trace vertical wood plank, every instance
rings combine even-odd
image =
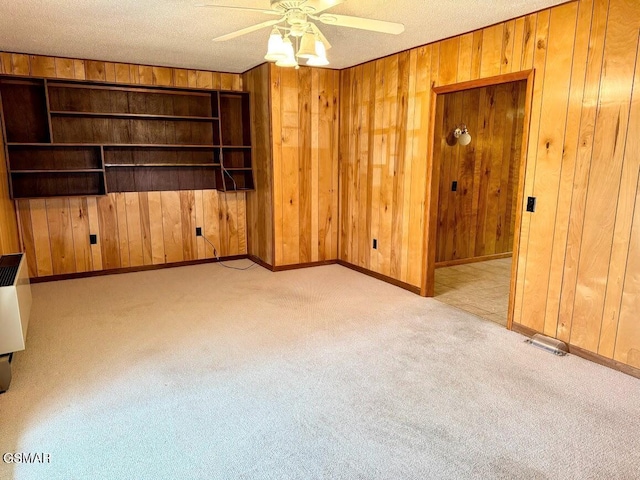
[[[180,69],[174,68],[173,73],[174,85],[177,87],[189,87],[189,74],[188,70],[184,69]]]
[[[628,249],[628,256],[625,260],[626,266],[624,285],[621,301],[619,320],[617,327],[613,353],[613,359],[640,369],[640,322],[636,319],[640,308],[640,175],[636,184],[636,196],[633,208],[634,209],[632,227]],[[611,348],[605,343],[603,348]],[[635,153],[637,159],[637,140]],[[636,118],[638,112],[636,107]]]
[[[75,263],[74,268],[71,272],[86,272],[92,270],[92,262],[91,247],[89,239],[90,231],[88,215],[88,207],[86,198],[78,197],[69,198],[69,204],[74,251]]]
[[[195,190],[194,195],[195,226],[202,228],[203,234],[205,233],[204,229],[203,192],[202,190]],[[197,253],[197,259],[203,259],[207,258],[206,253],[207,245],[206,247],[204,238],[202,236],[196,237]]]
[[[235,195],[237,195],[237,218],[236,222],[237,236],[237,255],[247,254],[247,248],[246,225],[247,221],[246,216],[246,192],[240,192]]]
[[[154,264],[154,258],[152,241],[151,222],[151,217],[149,200],[149,196],[148,192],[141,192],[138,194],[140,211],[140,222],[142,241],[142,252],[144,265],[150,265]],[[164,253],[162,251],[162,258],[164,257]],[[160,256],[160,252],[156,253]]]
[[[580,128],[571,202],[564,266],[557,333],[557,338],[568,343],[570,338],[577,281],[579,259],[582,239],[586,199],[594,140],[594,132],[598,109],[598,101],[603,60],[605,37],[609,6],[609,2],[595,2],[593,11],[583,98],[581,108]]]
[[[87,80],[98,81],[106,81],[106,77],[105,62],[94,61],[89,60],[84,61],[85,67],[85,75]]]
[[[593,14],[593,4],[592,0],[588,0],[578,4],[578,11],[575,40],[573,51],[573,63],[569,96],[566,128],[563,146],[564,150],[562,160],[553,239],[553,246],[550,267],[545,318],[546,330],[554,336],[558,333],[560,320],[559,315],[563,275],[564,271],[571,209],[571,199],[574,186],[574,177],[578,152],[580,125],[583,111],[582,107],[583,103],[591,26],[591,22]],[[551,327],[555,324],[556,328]]]
[[[298,157],[299,161],[298,176],[299,240],[298,245],[299,255],[298,262],[303,263],[312,262],[312,240],[311,236],[312,222],[312,174],[311,145],[312,135],[311,131],[312,125],[311,98],[312,93],[311,76],[312,68],[300,68],[298,72]]]
[[[625,363],[633,364],[628,360],[635,360],[634,366],[640,367],[640,329],[630,328],[632,335],[620,335],[618,331],[629,327],[629,314],[620,319],[623,291],[629,292],[637,291],[640,278],[635,269],[639,250],[632,247],[639,243],[632,238],[633,222],[636,226],[636,237],[638,233],[640,214],[633,211],[639,209],[638,198],[640,191],[637,177],[640,170],[640,143],[635,132],[640,131],[640,49],[636,49],[635,72],[627,135],[622,168],[616,212],[604,305],[602,323],[597,353],[609,358],[614,357],[614,349],[618,350],[618,358],[621,358],[620,352],[628,354],[624,359]],[[630,349],[635,347],[636,353],[629,358]],[[629,306],[629,299],[625,305]]]
[[[173,72],[171,68],[163,67],[152,67],[153,84],[161,86],[171,86],[174,84],[173,79]]]
[[[143,250],[143,245],[139,194],[136,192],[128,192],[124,193],[127,233],[129,253],[129,263],[132,267],[145,265]]]
[[[86,79],[86,73],[84,61],[75,59],[73,61],[74,75],[76,80],[82,80]]]
[[[19,75],[26,76],[31,74],[31,70],[30,59],[28,55],[20,54],[11,54],[11,73],[15,75]]]
[[[121,267],[127,267],[131,266],[130,259],[130,244],[128,235],[127,215],[125,193],[113,193],[117,217],[118,242],[119,246],[120,260]]]
[[[300,238],[299,178],[298,171],[300,163],[299,154],[299,139],[298,135],[299,123],[299,115],[298,78],[295,70],[284,69],[280,72],[281,86],[282,114],[282,163],[281,168],[282,196],[282,264],[295,264],[300,262],[300,252],[299,248]]]
[[[283,196],[283,187],[280,175],[282,171],[283,138],[282,125],[282,103],[283,101],[281,75],[282,70],[274,65],[270,64],[271,96],[271,111],[273,163],[273,201],[274,215],[273,226],[274,248],[274,265],[280,265],[284,263],[283,256],[283,242],[276,240],[281,238],[283,229],[283,212],[282,208]]]
[[[36,258],[36,248],[32,224],[30,202],[29,200],[18,200],[16,203],[22,235],[22,241],[27,258],[29,272],[29,276],[32,278],[38,276],[38,270]]]
[[[161,192],[147,192],[149,220],[149,229],[151,245],[152,261],[153,264],[161,264],[166,263],[165,246],[165,240],[163,228],[163,213]]]
[[[632,89],[638,36],[638,26],[626,21],[629,13],[625,2],[611,2],[609,22],[617,26],[607,28],[604,55],[604,67],[600,83],[599,111],[594,134],[594,146],[590,172],[577,280],[575,303],[570,339],[572,344],[593,352],[598,348],[615,225],[616,208],[611,208],[610,192],[619,192],[620,184]]]
[[[310,144],[309,160],[310,192],[310,233],[309,231],[310,252],[311,256],[310,261],[317,262],[319,258],[319,232],[320,228],[319,221],[319,136],[319,122],[320,124],[319,111],[320,107],[319,102],[322,88],[325,82],[321,82],[319,69],[310,69],[311,85],[309,102],[310,114],[310,136],[309,140]],[[322,79],[325,80],[325,74]]]
[[[198,258],[197,249],[197,245],[195,231],[196,226],[195,195],[193,190],[189,190],[179,192],[180,198],[181,225],[182,229],[182,237],[184,260],[194,260]]]
[[[539,142],[534,141],[538,138],[541,122],[542,96],[547,55],[547,41],[549,25],[549,9],[537,14],[535,37],[532,39],[535,46],[535,56],[533,60],[533,64],[536,71],[536,80],[534,84],[533,98],[531,107],[529,132],[531,137],[529,143],[525,173],[524,197],[533,196],[533,181]],[[525,280],[527,273],[527,259],[530,231],[531,214],[523,213],[521,221],[519,253],[516,282],[517,286],[515,297],[513,318],[515,323],[522,323],[528,326],[531,321],[531,311],[528,307],[525,311],[528,317],[522,319],[524,291],[527,287]]]
[[[409,237],[407,279],[407,283],[417,286],[421,285],[424,258],[422,252],[425,229],[424,221],[425,215],[425,181],[426,177],[428,144],[433,140],[428,138],[430,114],[432,109],[430,87],[432,46],[418,48],[417,55],[415,94],[414,128],[415,132],[412,162],[411,189],[411,204],[409,214]]]
[[[112,269],[121,267],[119,238],[118,231],[117,207],[114,194],[110,194],[102,197],[97,197],[97,207],[99,230],[99,237],[101,237],[102,269]]]
[[[214,258],[214,253],[211,244],[214,245],[220,254],[220,214],[220,209],[218,199],[218,192],[211,190],[203,190],[203,214],[204,220],[203,231],[205,236],[208,241],[205,246],[205,252],[206,258]]]
[[[505,24],[502,23],[483,29],[482,48],[482,55],[480,73],[480,77],[490,77],[500,74],[501,66],[501,57],[503,49],[502,47],[504,35]]]
[[[56,78],[56,69],[55,60],[53,57],[49,57],[37,55],[30,55],[31,75],[41,77],[45,77]]]
[[[97,197],[87,197],[87,207],[89,226],[89,233],[96,235],[97,240],[96,244],[90,245],[91,249],[91,254],[92,260],[91,265],[93,271],[103,270],[102,253],[101,249],[102,239],[100,233],[100,229],[98,217]]]
[[[137,83],[144,85],[154,85],[154,74],[153,67],[144,65],[140,65],[137,69],[138,75],[138,79]]]
[[[37,272],[37,276],[45,276],[53,274],[53,266],[50,240],[49,225],[47,215],[46,201],[41,199],[30,200],[31,222],[33,234]]]
[[[176,191],[164,191],[160,192],[161,202],[161,208],[164,256],[165,263],[184,261],[184,253],[181,209],[180,192]]]
[[[70,79],[75,79],[74,63],[72,59],[66,58],[60,58],[56,57],[54,60],[55,64],[55,75],[57,78]]]

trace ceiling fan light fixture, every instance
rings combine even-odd
[[[276,65],[282,67],[294,67],[299,66],[296,59],[294,53],[293,45],[289,37],[285,37],[283,41],[283,51],[286,55],[284,57],[276,61]]]
[[[277,61],[286,58],[287,54],[284,43],[283,39],[277,27],[274,27],[269,38],[268,45],[268,51],[264,58],[268,61]]]
[[[316,38],[314,34],[310,32],[306,32],[302,37],[299,50],[296,56],[300,58],[304,58],[308,59],[317,58],[318,56],[316,45]]]
[[[309,66],[325,66],[330,64],[326,56],[326,49],[323,42],[317,38],[315,40],[315,48],[317,55],[313,59],[313,57],[308,59],[306,64]]]

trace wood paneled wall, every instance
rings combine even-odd
[[[512,251],[516,215],[518,186],[525,107],[526,81],[517,81],[508,83],[440,95],[437,99],[434,150],[434,162],[438,162],[440,172],[436,250],[436,263],[489,256]],[[453,130],[462,123],[466,124],[473,141],[467,146],[460,146],[452,135]],[[452,184],[457,181],[457,190],[453,191]]]
[[[245,89],[251,93],[251,112],[254,179],[255,191],[247,193],[247,231],[248,253],[257,257],[267,264],[274,266],[274,217],[272,140],[271,119],[271,99],[270,68],[269,64],[264,64],[243,74],[243,82]]]
[[[0,255],[21,252],[19,233],[16,218],[16,212],[14,202],[10,199],[9,189],[7,165],[5,157],[4,138],[0,133]]]
[[[31,277],[36,277],[196,260],[214,257],[212,249],[202,238],[195,235],[195,227],[202,227],[203,233],[217,248],[219,256],[246,254],[245,207],[245,193],[223,193],[213,190],[114,193],[105,196],[17,200],[21,230]],[[89,234],[97,234],[97,244],[90,245]]]
[[[415,286],[420,286],[422,267],[422,251],[426,169],[431,93],[431,76],[438,72],[431,69],[433,55],[437,64],[437,48],[425,46],[341,71],[340,148],[340,243],[339,259]],[[378,239],[377,250],[372,247],[372,239]]]
[[[535,68],[523,197],[537,196],[536,213],[522,213],[513,318],[516,323],[557,338],[601,356],[640,368],[640,323],[636,320],[640,305],[638,190],[640,159],[637,130],[640,119],[638,51],[640,24],[640,3],[634,0],[585,0],[570,3],[341,71],[341,202],[340,259],[419,287],[425,262],[424,213],[434,208],[435,192],[430,191],[427,165],[430,136],[431,88]],[[379,238],[379,250],[371,249],[371,238]]]
[[[338,104],[340,71],[303,67],[298,70],[282,68],[270,64],[272,146],[273,158],[274,266],[290,265],[337,259],[338,237],[338,143],[339,139]]]
[[[208,190],[191,190],[178,192],[118,193],[100,197],[55,198],[43,200],[21,200],[16,202],[23,244],[29,261],[30,274],[34,277],[213,258],[212,251],[202,238],[195,238],[195,226],[200,226],[209,240],[216,245],[220,256],[245,254],[247,250],[246,237],[246,195],[242,193],[220,193]],[[10,53],[0,53],[0,73],[27,76],[74,79],[132,84],[186,87],[208,89],[242,90],[242,75],[161,67]],[[98,234],[98,245],[89,245],[89,234]],[[10,222],[2,221],[2,229],[10,227]]]

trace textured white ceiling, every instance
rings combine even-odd
[[[266,28],[224,43],[211,42],[212,38],[274,18],[260,13],[240,13],[233,10],[196,8],[195,3],[212,3],[268,9],[270,0],[4,0],[0,4],[0,50],[7,51],[144,64],[183,67],[231,72],[242,72],[262,63],[270,30]],[[344,68],[410,48],[493,24],[562,3],[567,0],[347,0],[326,12],[405,23],[406,33],[396,36],[318,24],[333,46],[328,53],[332,68]]]

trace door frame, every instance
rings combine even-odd
[[[434,157],[435,151],[434,142],[436,115],[436,104],[439,95],[523,80],[526,80],[525,110],[524,115],[519,176],[517,186],[518,190],[514,240],[512,252],[512,260],[507,325],[508,330],[512,328],[515,302],[516,283],[518,272],[518,261],[524,200],[524,188],[526,168],[535,71],[531,69],[518,72],[464,82],[432,87],[428,150],[427,155],[427,180],[425,196],[424,223],[425,227],[423,247],[423,266],[421,290],[421,296],[434,297],[434,287],[437,229],[437,210],[439,199],[440,162],[436,163]]]

